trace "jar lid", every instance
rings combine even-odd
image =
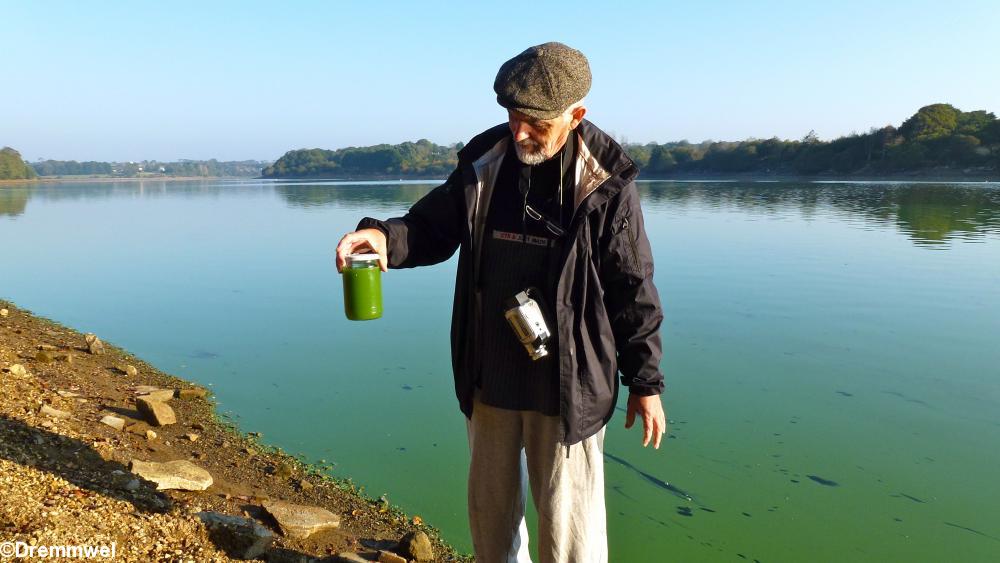
[[[346,261],[350,264],[362,262],[378,261],[380,255],[373,253],[367,253],[365,254],[354,254],[346,256]]]

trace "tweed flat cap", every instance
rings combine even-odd
[[[498,103],[505,108],[512,109],[538,119],[551,119],[560,115],[572,104],[584,98],[591,86],[591,71],[586,57],[579,51],[557,42],[550,42],[528,48],[502,65],[495,79],[494,86]]]

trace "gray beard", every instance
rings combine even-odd
[[[524,164],[533,166],[545,162],[548,158],[540,146],[536,144],[532,143],[527,147],[515,142],[515,149],[518,159]],[[528,148],[535,148],[534,152],[529,152]]]

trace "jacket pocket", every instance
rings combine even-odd
[[[635,228],[629,216],[618,218],[612,229],[615,252],[619,255],[623,271],[628,274],[635,276],[642,276],[642,269],[639,256],[637,239],[635,233]]]

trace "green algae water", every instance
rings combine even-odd
[[[382,316],[382,304],[381,271],[378,265],[378,255],[351,255],[346,258],[346,264],[342,273],[343,280],[344,302],[345,313],[348,319],[357,321],[378,319]]]
[[[643,182],[640,191],[666,317],[662,327],[669,435],[659,451],[640,448],[640,432],[623,430],[624,412],[617,412],[606,433],[605,461],[611,562],[996,561],[1000,546],[1000,184],[856,183]],[[336,243],[362,216],[397,217],[434,184],[229,181],[143,183],[68,183],[0,188],[0,297],[81,330],[92,331],[174,374],[210,386],[227,414],[243,429],[310,461],[326,460],[337,477],[347,478],[438,527],[460,549],[470,550],[465,505],[467,442],[451,384],[448,334],[456,258],[436,266],[383,273],[384,313],[377,324],[348,321],[333,256]]]

